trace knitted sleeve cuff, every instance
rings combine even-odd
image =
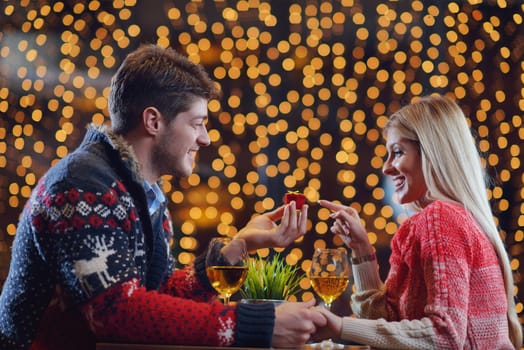
[[[209,290],[213,290],[214,292],[214,289],[209,281],[209,280],[206,273],[206,264],[205,266],[206,255],[207,254],[203,253],[196,258],[194,264],[195,271],[197,278],[204,287]]]
[[[273,303],[253,304],[245,304],[239,303],[237,306],[237,322],[234,346],[242,346],[271,347],[272,343],[272,337],[275,320],[275,307]]]
[[[357,318],[349,317],[343,317],[343,324],[341,336],[342,340],[350,341],[354,341],[359,343],[366,344],[374,341],[377,335],[377,328],[376,326],[378,321],[374,320],[361,319]]]
[[[362,291],[375,289],[379,289],[382,284],[379,274],[377,261],[366,261],[356,265],[352,265],[353,273],[354,280],[357,291]]]

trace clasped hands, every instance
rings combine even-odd
[[[315,306],[315,298],[305,302],[290,302],[281,304],[275,308],[275,324],[273,334],[272,347],[277,348],[298,348],[309,341],[318,341],[328,339],[339,340],[342,328],[342,318],[332,313],[323,307],[319,306]]]

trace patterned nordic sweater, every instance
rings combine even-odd
[[[436,201],[403,223],[391,241],[390,271],[384,286],[380,281],[377,262],[368,262],[353,266],[357,291],[352,297],[352,309],[359,318],[344,317],[343,322],[342,338],[370,345],[375,348],[396,349],[513,349],[508,333],[507,304],[502,272],[494,249],[472,217],[460,206],[448,202]]]
[[[270,346],[274,322],[274,307],[270,305],[243,305],[225,307],[218,301],[205,275],[203,257],[196,258],[195,264],[173,272],[173,260],[169,252],[168,238],[171,234],[171,222],[165,206],[149,217],[147,202],[137,164],[130,149],[120,137],[111,134],[108,128],[91,126],[79,148],[51,168],[39,182],[25,208],[15,237],[9,274],[0,297],[0,349],[93,349],[95,340],[141,343],[158,343],[208,345]]]

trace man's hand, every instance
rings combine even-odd
[[[297,211],[295,202],[294,201],[289,204],[284,205],[272,211],[257,216],[250,220],[244,228],[240,230],[236,237],[245,240],[248,250],[251,251],[262,248],[277,247],[285,247],[306,233],[308,205],[304,205],[300,211]],[[280,219],[280,225],[275,223]]]
[[[312,340],[316,342],[328,339],[331,339],[336,342],[340,340],[342,329],[342,318],[334,314],[325,308],[323,307],[316,307],[315,309],[322,313],[326,319],[326,325],[323,327],[317,327],[316,332],[312,336]]]
[[[240,260],[245,258],[247,255],[247,251],[246,244],[244,240],[235,238],[228,244],[221,248],[221,254],[227,259],[229,263],[233,265],[237,264]]]
[[[315,304],[315,298],[307,302],[288,302],[281,304],[275,308],[275,322],[272,341],[272,347],[277,348],[299,348],[310,340],[311,334],[315,333],[318,328],[325,328],[327,324],[325,316],[317,309],[313,307]]]

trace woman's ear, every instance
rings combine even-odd
[[[155,135],[161,130],[164,119],[162,113],[155,107],[146,107],[142,113],[142,120],[144,128],[147,133],[151,135]]]

